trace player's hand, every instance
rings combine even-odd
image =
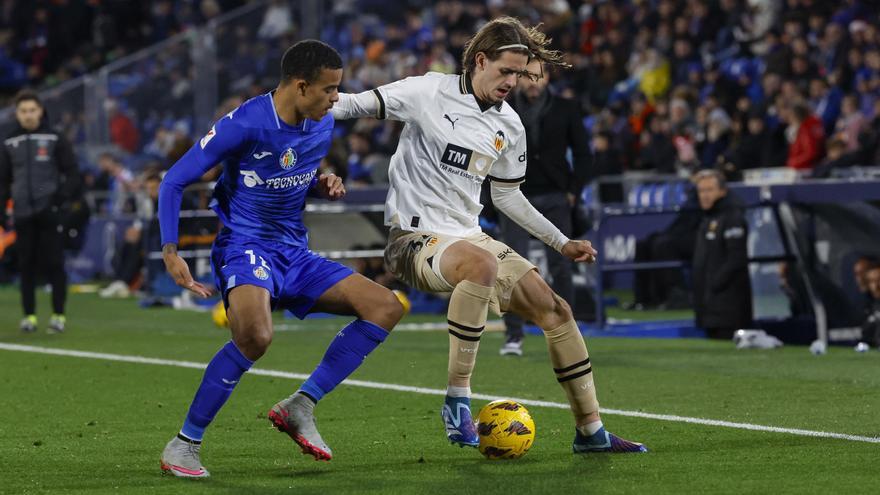
[[[562,247],[561,253],[568,258],[576,262],[581,262],[594,263],[598,253],[589,241],[581,240],[571,240]]]
[[[327,174],[321,174],[318,179],[317,188],[319,193],[326,198],[332,201],[338,200],[345,196],[346,192],[342,179],[334,174],[331,173]]]
[[[177,285],[190,291],[201,297],[205,298],[210,297],[213,293],[212,289],[194,280],[191,274],[187,263],[178,255],[176,247],[172,244],[166,244],[163,248],[163,260],[165,264],[167,272],[171,275]]]

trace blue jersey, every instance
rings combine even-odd
[[[271,92],[249,100],[216,122],[209,132],[171,168],[162,181],[159,197],[159,215],[162,244],[178,242],[179,213],[183,189],[193,183],[214,166],[224,162],[224,168],[215,188],[211,205],[227,228],[237,235],[279,242],[293,247],[308,248],[308,234],[301,218],[307,193],[317,182],[317,168],[330,147],[334,121],[329,113],[320,121],[305,120],[295,127],[283,122],[276,113]]]

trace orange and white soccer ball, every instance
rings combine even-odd
[[[498,400],[489,403],[480,410],[477,419],[477,429],[479,437],[479,451],[489,459],[513,459],[523,457],[534,443],[535,435],[535,427],[534,422],[528,411],[523,405],[511,400]]]

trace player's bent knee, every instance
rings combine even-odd
[[[233,332],[233,339],[236,345],[248,359],[255,360],[262,356],[268,349],[272,341],[273,335],[271,328],[265,328],[255,325],[250,325],[246,328],[243,328]]]
[[[401,320],[404,314],[404,309],[401,303],[391,290],[382,290],[382,295],[378,297],[376,301],[371,301],[359,316],[363,319],[374,323],[389,331]]]
[[[544,297],[536,298],[535,308],[534,306],[532,320],[540,327],[545,330],[556,328],[574,318],[571,308],[565,300],[551,291]]]
[[[480,249],[475,251],[475,254],[466,261],[463,267],[464,275],[462,278],[482,285],[489,286],[494,285],[497,275],[498,266],[497,261],[493,255],[487,251]]]
[[[554,303],[553,312],[555,316],[563,321],[563,323],[573,318],[573,314],[572,310],[570,306],[562,297],[555,293],[553,293],[553,297]]]

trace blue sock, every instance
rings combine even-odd
[[[316,402],[331,391],[361,365],[366,356],[385,340],[389,332],[375,324],[364,320],[355,320],[341,330],[330,344],[322,360],[306,382],[305,381],[298,391],[304,393]]]
[[[201,441],[206,428],[212,421],[217,413],[227,400],[243,374],[252,366],[253,362],[246,358],[231,340],[220,349],[208,365],[199,388],[195,395],[180,433],[191,440]]]

